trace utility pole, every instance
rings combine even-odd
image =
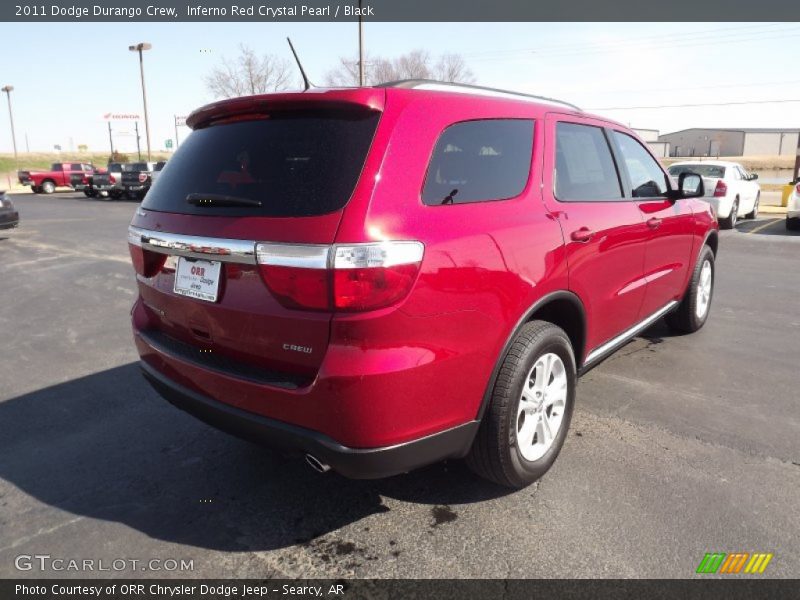
[[[359,0],[358,6],[359,10],[358,21],[358,33],[359,55],[359,86],[362,87],[365,85],[364,52],[363,35],[363,18],[361,12],[362,0]]]
[[[800,132],[798,132],[798,139],[795,160],[793,178],[793,183],[800,183]]]
[[[110,143],[111,154],[113,157],[114,151],[113,143],[112,130],[111,121],[109,120],[107,124],[108,124],[109,143]]]
[[[7,94],[8,108],[11,128],[12,140],[15,162],[16,167],[18,170],[19,165],[15,134],[13,115],[12,106],[10,96],[11,91],[13,91],[14,87],[10,85],[6,85],[0,90]]]
[[[141,157],[140,138],[138,127],[138,121],[135,121],[135,131],[137,147],[138,160],[141,161]]]
[[[178,132],[178,119],[177,115],[174,115],[174,122],[175,140],[175,144],[176,150],[179,145]]]
[[[135,45],[128,46],[130,51],[138,52],[139,57],[141,85],[143,101],[147,149],[147,158],[149,162],[151,159],[151,150],[149,126],[148,112],[147,108],[146,91],[143,64],[143,52],[152,48],[152,45],[148,43],[143,42]]]

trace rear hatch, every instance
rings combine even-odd
[[[294,244],[329,245],[334,242],[342,211],[355,189],[381,114],[364,106],[298,110],[296,105],[292,111],[279,110],[205,122],[185,140],[155,181],[132,223],[130,242],[135,264],[137,243],[146,249],[140,257],[151,271],[138,276],[141,297],[148,314],[150,331],[144,333],[154,343],[169,346],[174,352],[201,363],[252,378],[268,381],[272,372],[300,385],[312,381],[324,356],[329,340],[331,314],[326,308],[298,310],[276,295],[267,284],[263,268],[256,264],[255,249],[259,242],[275,242],[278,253]],[[152,250],[169,255],[163,267],[158,270],[161,257]],[[300,259],[319,262],[321,253]]]

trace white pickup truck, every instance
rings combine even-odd
[[[734,162],[708,160],[710,161],[685,161],[672,164],[668,170],[671,176],[677,178],[682,172],[693,172],[702,176],[705,190],[705,200],[714,206],[721,228],[733,229],[740,217],[754,219],[758,214],[760,195],[760,185],[756,183],[757,175],[747,172],[742,165]]]

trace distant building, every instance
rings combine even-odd
[[[668,143],[670,147],[669,156],[680,157],[700,157],[774,155],[795,155],[800,134],[800,129],[771,129],[767,128],[711,129],[692,128],[658,136],[658,141]]]
[[[661,158],[669,156],[669,143],[659,141],[659,130],[653,129],[648,129],[632,128],[632,130],[645,142],[656,157]]]

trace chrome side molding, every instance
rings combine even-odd
[[[584,361],[582,369],[593,363],[645,329],[678,305],[678,301],[673,300],[663,307],[648,317],[633,326],[614,338],[606,342],[589,353]]]

